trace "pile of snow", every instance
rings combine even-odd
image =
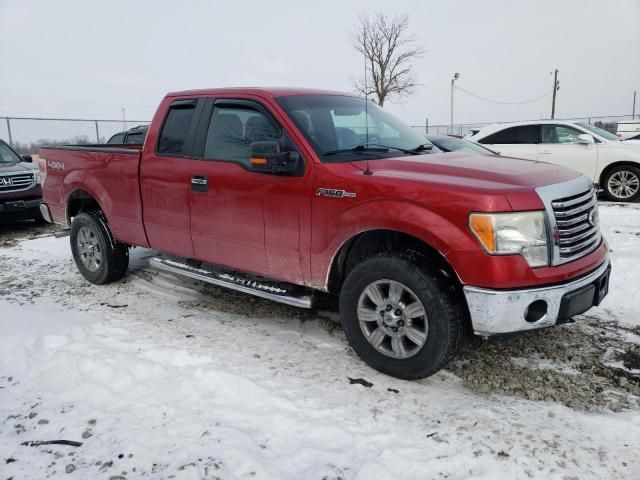
[[[68,239],[46,238],[23,242],[15,248],[0,250],[0,451],[0,478],[44,478],[53,474],[79,478],[169,478],[182,479],[247,478],[302,479],[404,479],[633,478],[640,469],[640,416],[637,411],[593,414],[573,411],[557,404],[477,395],[464,388],[458,378],[445,371],[423,381],[405,382],[373,372],[352,353],[340,331],[332,333],[322,328],[321,312],[310,318],[296,318],[297,311],[235,294],[247,309],[252,305],[263,314],[243,314],[224,304],[210,303],[204,286],[151,272],[145,266],[146,251],[137,250],[133,269],[127,281],[101,287],[88,285],[75,270],[68,248]],[[602,221],[611,244],[614,266],[610,297],[597,314],[638,326],[640,304],[635,299],[640,270],[632,245],[640,238],[622,233],[627,228],[640,231],[640,210],[613,206],[601,207]],[[58,439],[80,441],[82,446],[21,446],[21,442]],[[347,377],[367,379],[373,387],[350,384]],[[550,367],[539,360],[535,368]]]

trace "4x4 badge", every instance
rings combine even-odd
[[[335,198],[355,198],[357,193],[353,192],[348,192],[344,190],[327,188],[318,188],[316,192],[316,196],[323,196]]]

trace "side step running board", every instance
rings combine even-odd
[[[149,260],[150,265],[158,269],[208,283],[279,302],[301,308],[312,308],[313,296],[310,290],[291,284],[258,278],[243,276],[236,272],[227,271],[213,267],[207,268],[192,266],[180,261],[159,257],[154,257]]]

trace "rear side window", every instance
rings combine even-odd
[[[159,154],[172,155],[179,155],[184,153],[187,136],[189,133],[195,110],[195,102],[189,102],[171,106],[165,120],[160,136],[157,149]]]
[[[495,133],[483,139],[479,140],[479,143],[486,144],[538,144],[538,125],[528,125],[526,126],[511,127]]]
[[[216,106],[212,114],[206,137],[204,152],[204,159],[233,161],[248,165],[251,157],[251,143],[261,141],[280,141],[282,134],[282,128],[271,119],[259,111],[245,106],[230,107],[222,106]]]

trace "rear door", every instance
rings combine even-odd
[[[539,129],[539,125],[524,125],[520,126],[510,127],[490,135],[478,141],[478,142],[503,155],[532,160],[538,160],[538,149]]]
[[[202,108],[202,102],[195,99],[182,99],[170,103],[157,139],[149,135],[144,148],[140,170],[140,176],[144,223],[149,244],[152,248],[190,258],[194,257],[190,229],[191,169],[193,142],[197,120]]]
[[[312,188],[304,169],[294,176],[252,172],[250,168],[251,143],[257,141],[279,141],[283,150],[296,150],[282,126],[265,106],[257,101],[230,98],[210,100],[204,110],[198,131],[197,154],[201,159],[191,162],[191,173],[196,183],[191,192],[191,230],[195,257],[207,262],[299,284],[305,283],[308,278],[308,262],[310,207]]]
[[[578,136],[586,132],[581,131],[566,125],[554,124],[542,124],[539,148],[539,160],[557,164],[574,170],[584,174],[590,178],[594,178],[596,173],[598,154],[598,148],[596,143],[586,145],[578,143]]]

